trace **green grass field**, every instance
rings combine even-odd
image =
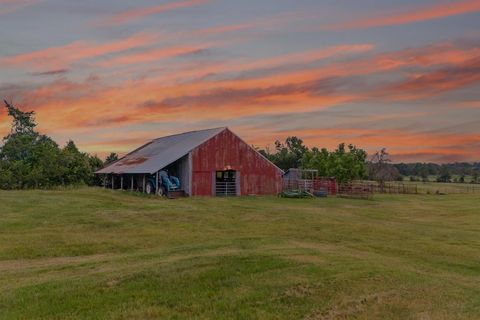
[[[170,200],[99,189],[82,188],[56,191],[0,191],[0,319],[323,319],[480,319],[480,195],[381,195],[370,201],[332,198],[324,199],[234,198],[190,199]]]

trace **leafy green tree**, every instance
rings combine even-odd
[[[296,168],[299,167],[302,158],[304,154],[308,151],[308,147],[304,146],[303,140],[295,136],[287,137],[285,141],[285,145],[288,151],[292,156],[293,160],[292,168]]]
[[[333,161],[330,152],[325,148],[320,149],[315,147],[310,151],[306,152],[302,158],[301,163],[301,167],[305,169],[313,169],[317,170],[320,176],[332,176],[332,171]]]
[[[103,162],[97,155],[92,155],[94,156],[89,156],[89,164],[92,171],[93,172],[94,172],[104,167],[104,163]],[[102,178],[98,175],[92,174],[88,183],[90,185],[98,186],[102,184]]]
[[[271,153],[269,149],[263,150],[257,150],[268,159],[276,165],[283,170],[287,170],[291,168],[296,168],[300,167],[302,157],[309,149],[304,145],[303,140],[297,137],[293,136],[291,137],[287,137],[284,143],[280,142],[279,140],[275,141],[275,152]]]
[[[10,133],[3,140],[3,144],[0,149],[0,188],[5,189],[34,188],[46,188],[59,185],[91,183],[94,181],[93,170],[97,169],[98,161],[93,159],[87,154],[79,152],[72,140],[61,150],[57,143],[47,136],[39,134],[35,129],[36,124],[33,112],[23,112],[5,100],[5,106],[9,115],[12,119],[12,125]]]
[[[5,101],[5,104],[9,115],[13,118],[11,132],[3,140],[3,145],[0,150],[0,158],[2,161],[2,166],[0,180],[0,185],[4,188],[44,187],[53,185],[58,182],[57,159],[59,153],[58,146],[52,139],[35,131],[36,125],[33,112],[24,112]]]
[[[105,161],[105,165],[111,164],[112,163],[118,160],[119,158],[117,153],[112,153],[114,152],[110,153],[106,158]]]
[[[363,150],[351,145],[346,148],[344,143],[341,143],[335,151],[331,152],[324,148],[320,149],[313,147],[311,151],[307,151],[302,158],[301,163],[301,167],[305,169],[314,169],[318,170],[320,176],[331,176],[336,178],[340,182],[344,182],[358,179],[362,179],[366,177],[366,161],[367,153]]]
[[[88,155],[79,151],[74,142],[70,140],[61,151],[61,159],[60,159],[63,170],[63,184],[67,185],[72,184],[86,184],[89,182],[92,171],[90,164],[90,160]]]
[[[19,109],[15,107],[10,103],[4,100],[5,106],[7,110],[8,115],[13,118],[11,131],[11,135],[34,135],[38,134],[35,131],[36,124],[33,111],[28,112],[24,112]],[[5,137],[8,139],[9,136]]]

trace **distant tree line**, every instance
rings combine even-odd
[[[427,181],[430,176],[435,176],[436,181],[441,182],[458,182],[462,183],[466,182],[466,177],[469,176],[472,183],[480,183],[480,162],[471,163],[463,162],[458,162],[454,163],[445,164],[425,163],[400,163],[394,165],[402,176],[410,177],[411,180],[420,180]]]
[[[100,181],[93,173],[104,166],[104,162],[96,155],[80,152],[72,140],[68,141],[65,146],[61,147],[51,138],[36,131],[36,123],[33,112],[24,112],[5,100],[5,105],[8,115],[13,119],[10,133],[3,139],[3,143],[0,149],[0,189],[47,188],[61,186],[82,184],[89,185],[98,185]],[[109,156],[110,160],[117,156],[114,154]]]

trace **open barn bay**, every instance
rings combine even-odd
[[[465,319],[480,318],[480,198],[476,195],[412,195],[376,196],[373,201],[351,200],[335,198],[307,200],[270,197],[162,199],[94,188],[82,188],[56,191],[0,191],[0,319],[147,319],[152,318],[195,319],[331,319],[342,318]]]

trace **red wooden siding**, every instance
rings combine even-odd
[[[282,188],[282,174],[280,170],[230,131],[226,129],[211,139],[201,145],[192,151],[192,195],[197,196],[213,196],[214,173],[217,171],[232,170],[239,172],[240,180],[240,195],[270,195],[279,193]]]
[[[335,196],[337,193],[337,183],[335,178],[322,178],[314,180],[313,185],[315,191],[325,190],[328,192],[328,196],[329,195]]]

